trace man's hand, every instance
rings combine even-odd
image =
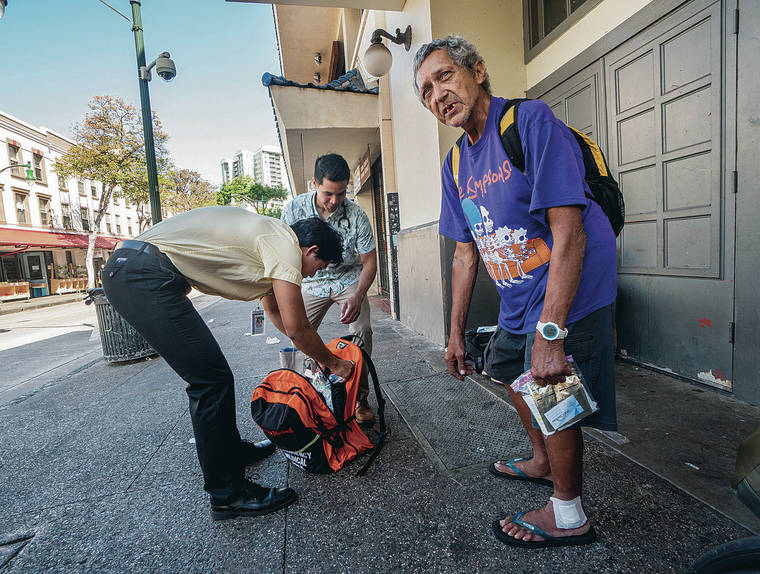
[[[473,373],[473,366],[471,362],[465,360],[465,346],[464,337],[450,336],[449,343],[445,355],[445,360],[450,374],[460,380],[464,380],[464,376],[469,375]]]
[[[350,324],[357,320],[360,314],[363,298],[358,296],[358,294],[355,294],[343,303],[341,310],[340,322],[344,324]]]
[[[336,359],[331,368],[331,372],[345,380],[346,380],[351,376],[354,367],[354,363],[350,361],[340,359],[336,357]]]
[[[547,341],[537,333],[532,349],[531,362],[531,373],[536,383],[540,386],[544,386],[548,384],[556,384],[565,380],[565,376],[570,374],[571,370],[565,354],[563,340]]]

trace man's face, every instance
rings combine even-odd
[[[472,72],[456,64],[449,56],[447,50],[441,49],[433,52],[422,62],[416,77],[423,103],[440,122],[448,126],[459,128],[463,127],[470,119],[475,103],[485,93],[480,85],[485,79],[485,69],[482,62],[476,63]]]
[[[302,266],[301,273],[303,277],[311,277],[315,275],[317,271],[327,268],[329,262],[323,260],[318,257],[318,246],[312,246],[307,248],[303,247],[301,248],[302,252]]]
[[[317,190],[316,199],[319,207],[331,214],[342,204],[345,199],[348,181],[341,181],[335,182],[330,180],[325,177],[321,184],[314,181],[314,185]]]

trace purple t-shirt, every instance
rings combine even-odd
[[[476,242],[482,261],[496,285],[501,298],[499,325],[510,332],[520,334],[532,332],[542,312],[553,239],[546,217],[546,208],[573,205],[581,207],[586,243],[580,283],[566,322],[572,323],[613,302],[617,289],[615,237],[608,219],[597,203],[586,197],[587,186],[580,148],[567,127],[555,117],[550,108],[539,100],[526,101],[519,106],[518,124],[525,160],[526,174],[511,166],[501,142],[498,123],[500,114],[507,100],[492,96],[484,135],[472,146],[466,136],[460,152],[458,188],[452,174],[450,152],[442,168],[442,204],[438,232],[459,242]]]

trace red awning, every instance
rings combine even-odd
[[[70,248],[88,249],[88,236],[84,234],[69,233],[50,231],[42,231],[0,228],[0,246],[8,246],[16,248],[29,247],[54,247],[72,249]],[[97,236],[95,248],[112,249],[120,239],[116,237]]]

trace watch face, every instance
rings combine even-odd
[[[545,324],[542,330],[542,334],[545,339],[550,340],[556,338],[559,333],[556,325],[550,324]]]

